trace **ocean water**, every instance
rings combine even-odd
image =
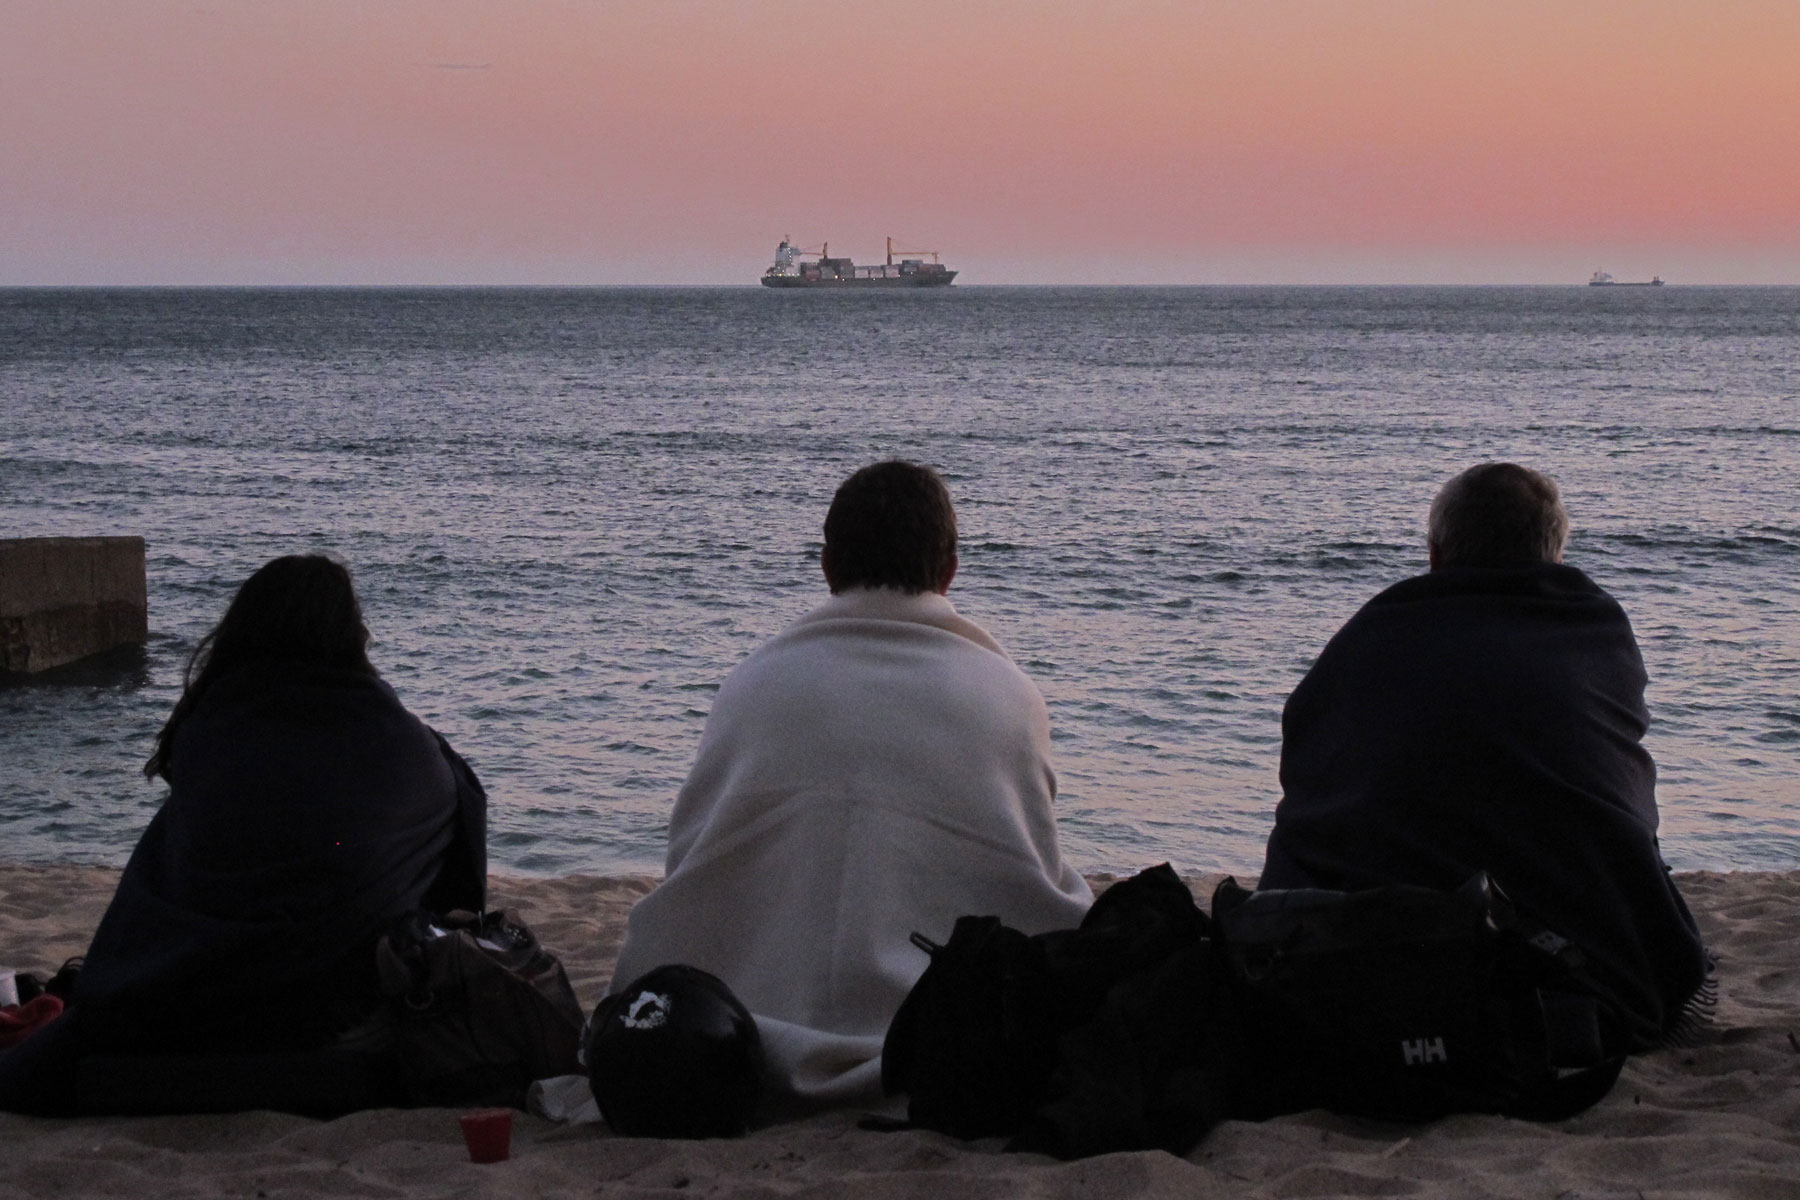
[[[825,595],[817,563],[823,510],[842,475],[874,458],[901,455],[940,466],[959,505],[963,565],[951,598],[1008,646],[1051,704],[1065,851],[1083,868],[1256,869],[1276,799],[1281,704],[1330,634],[1376,590],[1423,569],[1423,515],[1438,484],[1465,465],[1502,456],[1545,469],[1561,481],[1575,527],[1569,558],[1622,600],[1647,657],[1665,853],[1677,868],[1794,867],[1800,848],[1800,289],[1375,288],[956,289],[852,295],[738,289],[0,290],[0,536],[140,533],[148,542],[151,638],[147,650],[0,686],[0,858],[121,862],[164,793],[139,773],[194,647],[247,573],[277,553],[328,549],[355,570],[384,676],[472,761],[490,789],[495,866],[521,872],[653,870],[715,686],[736,660]]]

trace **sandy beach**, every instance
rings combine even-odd
[[[1532,1197],[1547,1200],[1700,1197],[1789,1198],[1800,1195],[1800,873],[1686,873],[1678,878],[1719,961],[1720,999],[1715,1027],[1695,1046],[1634,1059],[1607,1100],[1571,1121],[1551,1126],[1473,1115],[1422,1126],[1387,1125],[1317,1113],[1220,1126],[1185,1160],[1154,1151],[1069,1163],[1002,1153],[997,1142],[963,1143],[928,1132],[881,1134],[856,1129],[857,1113],[835,1113],[763,1130],[741,1140],[694,1143],[620,1138],[600,1126],[565,1127],[520,1114],[511,1161],[486,1167],[468,1163],[451,1110],[373,1111],[325,1122],[263,1112],[221,1116],[47,1120],[0,1114],[0,1198],[67,1196],[642,1196],[655,1195],[992,1197],[1328,1197],[1341,1196]],[[519,909],[547,945],[562,956],[585,1006],[604,991],[629,907],[655,880],[574,876],[556,879],[494,878],[494,902]],[[0,866],[0,962],[43,972],[82,950],[110,896],[116,871],[74,866]],[[1216,879],[1191,881],[1204,896]]]

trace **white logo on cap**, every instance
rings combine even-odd
[[[671,1007],[671,997],[645,991],[631,1002],[621,1020],[626,1028],[637,1030],[659,1028],[667,1023]]]

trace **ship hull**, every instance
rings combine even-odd
[[[1665,286],[1664,281],[1656,280],[1652,281],[1590,281],[1588,287],[1606,287],[1610,288],[1629,287],[1660,287]]]
[[[760,281],[763,287],[778,288],[850,289],[883,288],[923,288],[948,286],[959,272],[952,270],[940,272],[882,277],[849,279],[832,277],[809,279],[800,276],[764,275]]]

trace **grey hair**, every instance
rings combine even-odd
[[[1499,566],[1535,562],[1561,563],[1569,531],[1569,519],[1555,482],[1546,475],[1512,463],[1494,461],[1469,468],[1445,483],[1430,508],[1427,534],[1440,566]]]

